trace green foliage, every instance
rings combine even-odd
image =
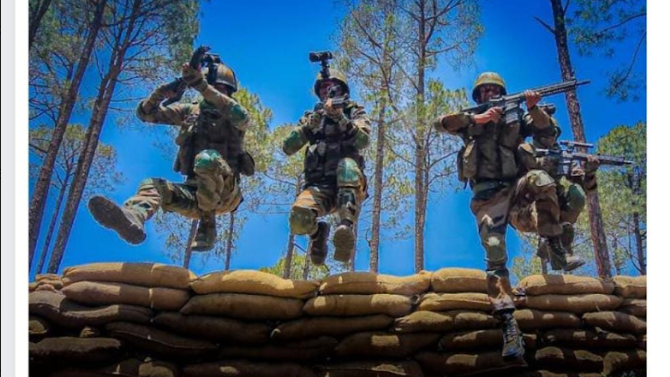
[[[298,280],[303,279],[303,273],[307,259],[306,255],[297,253],[293,255],[293,262],[291,267],[289,279]],[[319,280],[324,278],[331,274],[330,268],[327,265],[317,266],[310,264],[309,269],[308,280]],[[273,274],[282,278],[283,276],[285,265],[285,257],[281,257],[279,261],[274,266],[260,268],[261,271]]]

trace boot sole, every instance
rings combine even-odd
[[[94,196],[88,203],[89,210],[96,221],[103,227],[114,230],[124,240],[131,244],[136,245],[141,243],[146,239],[146,234],[139,229],[133,224],[127,218],[120,207],[106,198],[99,196]]]
[[[349,262],[352,254],[355,243],[354,233],[350,229],[340,228],[338,227],[335,232],[333,236],[333,243],[335,248],[334,259],[340,262]]]
[[[585,261],[581,261],[578,263],[572,264],[572,265],[568,263],[564,269],[563,270],[563,271],[568,272],[575,270],[581,267],[587,263]]]

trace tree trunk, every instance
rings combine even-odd
[[[231,262],[233,247],[234,232],[235,224],[235,212],[231,212],[229,215],[229,225],[226,245],[225,256],[225,266],[224,270],[226,271],[230,270],[230,266]]]
[[[38,30],[43,17],[46,13],[51,2],[51,0],[44,0],[39,2],[35,7],[30,9],[30,14],[29,37],[29,49],[31,48],[37,34],[37,30]]]
[[[294,247],[295,235],[292,233],[290,233],[288,238],[284,269],[283,274],[283,278],[287,279],[291,279],[291,271],[293,262],[293,258],[295,246]]]
[[[183,264],[184,269],[189,269],[192,255],[192,244],[195,238],[199,221],[195,219],[191,221],[191,226],[189,232],[189,236],[186,244],[185,253]]]
[[[419,48],[417,91],[417,121],[415,147],[415,272],[417,273],[424,269],[424,241],[425,219],[425,209],[423,205],[425,198],[425,189],[426,183],[424,179],[426,166],[425,165],[424,122],[425,78],[426,56],[426,33],[425,0],[419,0],[420,12],[418,40]]]
[[[354,272],[356,271],[355,264],[357,248],[358,233],[359,227],[358,229],[358,224],[357,222],[353,224],[354,241],[355,239],[354,245],[349,263],[349,271]]]
[[[639,267],[639,271],[641,275],[646,275],[647,271],[645,258],[644,251],[643,241],[642,237],[640,221],[640,216],[638,212],[633,212],[633,221],[634,229],[633,229],[635,240],[637,256]]]
[[[102,17],[108,0],[100,0],[96,5],[95,12],[87,38],[78,61],[76,71],[66,93],[59,106],[58,117],[52,133],[50,143],[38,176],[31,201],[29,212],[29,259],[32,263],[38,239],[41,223],[49,192],[51,179],[60,146],[62,142],[77,98],[80,86],[94,48],[97,37],[102,25]]]
[[[607,244],[599,201],[598,193],[595,191],[588,195],[587,199],[590,225],[591,240],[594,248],[594,252],[598,275],[602,278],[611,277],[611,269],[610,258]],[[550,0],[552,7],[554,22],[554,34],[556,42],[559,63],[563,80],[569,80],[574,78],[574,73],[569,52],[567,33],[564,10],[562,0]],[[579,142],[586,142],[585,134],[581,114],[580,104],[577,98],[576,91],[570,91],[565,93],[566,100],[574,139]]]
[[[309,278],[309,274],[311,261],[311,257],[309,252],[308,250],[305,254],[305,262],[303,270],[303,280],[308,280]]]
[[[56,206],[52,215],[49,226],[47,234],[45,239],[40,257],[38,264],[36,268],[36,273],[41,274],[43,270],[46,259],[51,241],[56,225],[56,224],[67,190],[68,183],[71,172],[66,172],[64,181],[62,186],[59,192],[58,197],[56,201]],[[32,267],[32,260],[31,265]]]
[[[380,236],[381,214],[381,207],[383,192],[384,149],[385,145],[385,125],[386,99],[384,95],[380,102],[380,112],[377,125],[377,140],[375,161],[374,176],[373,211],[372,212],[372,236],[370,242],[370,271],[376,273],[379,271],[379,254]]]
[[[109,70],[101,82],[96,100],[94,104],[91,119],[86,136],[85,143],[78,161],[75,177],[69,192],[65,210],[62,219],[58,235],[49,266],[49,273],[55,273],[59,270],[67,243],[76,217],[76,213],[83,194],[92,163],[99,141],[100,136],[118,78],[121,72],[127,50],[134,32],[135,24],[141,0],[135,0],[123,41],[118,39],[112,51]]]

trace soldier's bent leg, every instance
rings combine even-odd
[[[317,265],[323,264],[327,255],[327,243],[329,232],[329,224],[325,222],[317,222],[318,217],[325,215],[331,211],[334,201],[334,192],[325,188],[315,187],[309,187],[301,192],[292,207],[289,216],[289,224],[291,233],[299,235],[310,235],[310,240],[308,248],[308,252],[313,263]]]
[[[349,262],[355,246],[355,235],[353,230],[353,226],[357,220],[359,213],[360,202],[364,199],[365,193],[365,179],[356,161],[350,158],[344,158],[338,163],[337,172],[337,184],[338,188],[337,201],[337,205],[340,222],[333,236],[333,243],[335,247],[335,252],[334,259],[342,262]]]
[[[559,189],[558,191],[560,207],[560,221],[574,224],[585,208],[587,199],[586,194],[582,187],[577,184],[569,182],[564,176],[559,183]]]
[[[198,208],[205,212],[214,211],[222,213],[221,207],[228,206],[236,187],[236,181],[232,170],[218,151],[211,149],[201,151],[196,155],[194,164],[195,182],[197,189],[196,194],[197,198]],[[227,208],[226,209],[233,210],[234,208]]]

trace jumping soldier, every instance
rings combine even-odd
[[[235,211],[243,199],[240,189],[240,174],[248,176],[254,174],[254,161],[250,154],[244,150],[244,136],[251,119],[246,111],[232,96],[238,87],[236,76],[232,70],[218,59],[201,70],[186,62],[182,67],[182,78],[158,88],[146,99],[141,101],[137,109],[137,116],[144,122],[179,126],[179,134],[175,141],[179,147],[174,169],[186,177],[183,183],[170,182],[162,178],[149,178],[142,181],[136,194],[127,200],[121,208],[103,196],[93,196],[88,205],[92,215],[102,226],[115,230],[121,238],[132,244],[139,244],[146,239],[144,224],[160,209],[200,220],[192,247],[196,252],[212,249],[216,239],[216,215]],[[201,101],[188,104],[176,103],[166,106],[163,101],[180,95],[177,88],[184,84],[196,90],[202,95]]]

